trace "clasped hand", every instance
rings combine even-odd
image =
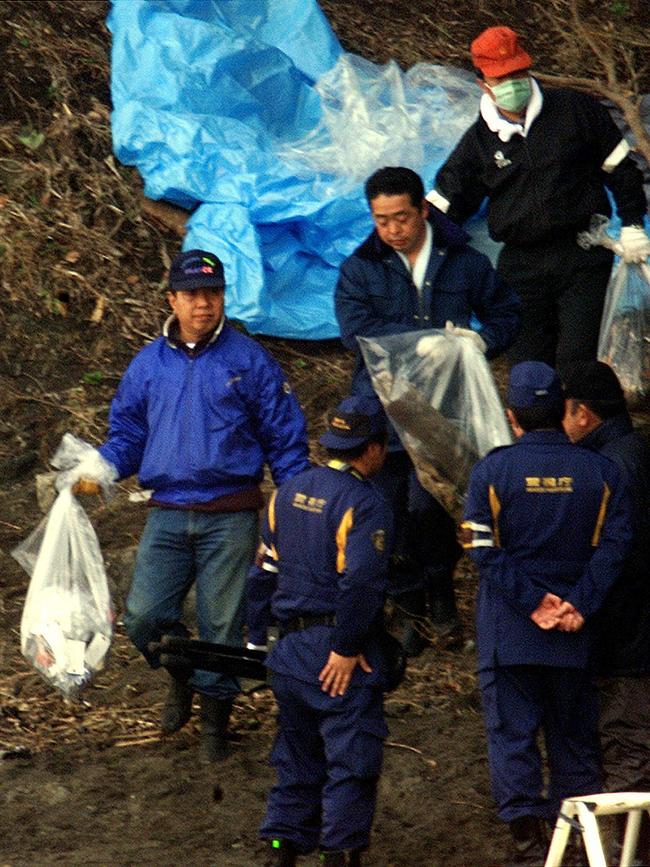
[[[546,593],[537,608],[531,613],[530,617],[537,626],[544,630],[556,629],[566,632],[577,632],[584,624],[584,618],[572,604],[551,593]]]

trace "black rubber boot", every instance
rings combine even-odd
[[[326,867],[347,867],[348,861],[345,851],[331,851],[321,850],[319,857],[320,865],[326,865]]]
[[[510,830],[513,841],[512,857],[509,863],[510,867],[520,867],[520,865],[529,865],[529,867],[543,867],[547,853],[547,840],[544,826],[542,820],[533,816],[523,816],[515,819],[509,823]]]
[[[354,849],[356,850],[344,851],[321,850],[319,857],[321,865],[327,865],[327,867],[361,867],[361,849]]]
[[[399,596],[396,601],[402,615],[408,619],[405,626],[402,643],[408,657],[418,657],[429,644],[426,634],[427,624],[425,620],[426,614],[426,598],[424,590],[414,590]]]
[[[165,733],[170,734],[180,730],[189,720],[191,716],[193,695],[193,688],[188,684],[189,673],[181,672],[170,672],[170,685],[167,697],[161,713],[159,725],[161,730]]]
[[[429,593],[431,628],[437,643],[449,649],[453,649],[462,646],[462,629],[457,610],[453,582],[453,576],[455,565],[448,564],[435,569],[427,570],[426,577]]]
[[[233,699],[220,699],[201,694],[200,699],[200,717],[201,723],[200,740],[201,760],[204,764],[218,761],[226,757],[228,753],[227,730],[233,703]]]
[[[292,842],[278,838],[268,841],[268,854],[265,863],[265,867],[294,867],[297,863],[297,852]]]

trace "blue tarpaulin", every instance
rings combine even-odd
[[[343,51],[315,0],[114,0],[108,21],[112,36],[112,129],[115,154],[122,163],[138,167],[147,197],[168,200],[192,211],[183,247],[209,249],[223,260],[226,272],[228,316],[242,321],[251,332],[293,338],[320,339],[339,335],[333,309],[333,292],[339,265],[372,229],[363,191],[363,179],[381,165],[410,165],[431,187],[436,169],[476,114],[478,91],[469,73],[421,63],[404,74],[394,62],[381,67]]]

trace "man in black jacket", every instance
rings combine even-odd
[[[611,590],[599,614],[596,650],[597,671],[601,676],[599,688],[601,701],[600,728],[606,786],[609,791],[650,791],[650,582],[648,578],[647,555],[650,545],[650,449],[646,438],[633,428],[620,384],[614,371],[603,362],[591,361],[574,365],[565,374],[566,409],[563,425],[568,436],[581,446],[598,451],[615,461],[623,472],[632,495],[634,543],[620,577]],[[650,864],[650,828],[647,823],[642,829],[643,863]]]
[[[426,199],[460,224],[478,210],[484,199],[488,199],[487,222],[492,239],[505,243],[498,260],[498,272],[523,301],[523,326],[509,353],[513,362],[538,359],[561,369],[574,359],[595,358],[604,297],[612,264],[612,253],[601,246],[583,249],[576,243],[576,235],[589,227],[593,214],[611,215],[606,187],[611,193],[623,225],[619,249],[626,261],[643,261],[650,253],[650,242],[642,226],[647,209],[642,174],[629,154],[630,149],[604,106],[589,95],[565,89],[543,90],[529,73],[533,61],[510,28],[501,26],[487,29],[472,42],[472,58],[483,94],[478,117],[438,172],[434,188]]]

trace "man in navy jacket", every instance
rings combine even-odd
[[[159,666],[158,654],[148,648],[165,633],[187,636],[182,620],[183,601],[193,583],[196,587],[196,612],[200,639],[241,647],[243,633],[245,580],[257,544],[257,514],[263,503],[260,486],[266,462],[277,485],[309,466],[305,419],[281,368],[261,346],[229,325],[224,316],[225,279],[222,263],[214,254],[196,249],[179,254],[171,265],[167,297],[172,311],[161,336],[138,352],[122,378],[110,409],[108,438],[98,451],[122,479],[136,473],[143,488],[152,490],[151,507],[139,548],[124,620],[130,638],[154,668]],[[189,671],[174,671],[160,726],[167,733],[180,729],[190,718],[194,690],[201,696],[201,742],[203,758],[211,762],[224,754],[227,722],[239,685],[233,677],[198,670],[189,680]]]
[[[618,580],[613,585],[595,623],[596,632],[595,665],[599,676],[600,728],[606,791],[648,791],[650,787],[650,746],[647,733],[650,728],[650,582],[648,578],[648,551],[650,547],[650,450],[647,438],[634,428],[626,404],[623,390],[613,369],[603,362],[592,360],[577,363],[566,371],[564,378],[566,405],[563,423],[565,431],[573,442],[607,456],[620,468],[631,492],[633,507],[632,524],[633,544]],[[642,825],[639,853],[643,863],[650,863],[650,824],[646,818]]]
[[[478,566],[480,578],[477,605],[478,669],[484,709],[492,787],[500,818],[509,823],[516,847],[516,863],[537,864],[544,860],[545,849],[540,819],[554,819],[564,797],[602,791],[598,737],[597,697],[591,669],[592,620],[620,572],[631,541],[631,507],[628,492],[618,467],[606,457],[572,445],[562,429],[564,399],[557,374],[543,362],[524,362],[512,368],[508,392],[508,416],[517,440],[514,445],[496,448],[475,465],[471,475],[462,532],[464,545]],[[540,727],[544,733],[550,773],[547,797],[543,796],[542,764],[536,741]]]
[[[468,234],[426,203],[421,177],[406,167],[382,167],[367,180],[365,190],[376,229],[342,265],[335,295],[336,312],[344,345],[355,352],[356,362],[351,391],[357,395],[374,394],[356,338],[443,328],[450,322],[457,333],[477,343],[490,359],[508,347],[518,333],[520,304],[515,294],[498,278],[487,257],[470,247]],[[458,627],[452,577],[461,550],[456,542],[454,522],[433,497],[419,485],[412,463],[394,433],[390,442],[390,453],[383,470],[375,479],[391,503],[396,517],[396,546],[393,561],[391,594],[398,597],[401,607],[418,619],[425,613],[424,589],[429,591],[433,626],[441,636],[458,639]],[[424,646],[413,628],[405,639],[410,652],[416,654]],[[470,327],[474,316],[481,322],[480,333]]]
[[[327,466],[312,467],[281,486],[270,502],[262,526],[262,544],[248,583],[248,623],[250,644],[265,645],[269,620],[279,623],[280,637],[267,658],[279,707],[278,732],[272,758],[279,779],[270,793],[261,835],[271,841],[271,863],[283,867],[295,865],[297,856],[320,846],[323,865],[359,865],[362,851],[368,846],[386,731],[383,715],[384,664],[376,636],[382,622],[392,518],[388,504],[367,479],[379,470],[385,458],[387,434],[384,415],[377,399],[348,397],[330,414],[328,431],[319,439],[331,455]]]

